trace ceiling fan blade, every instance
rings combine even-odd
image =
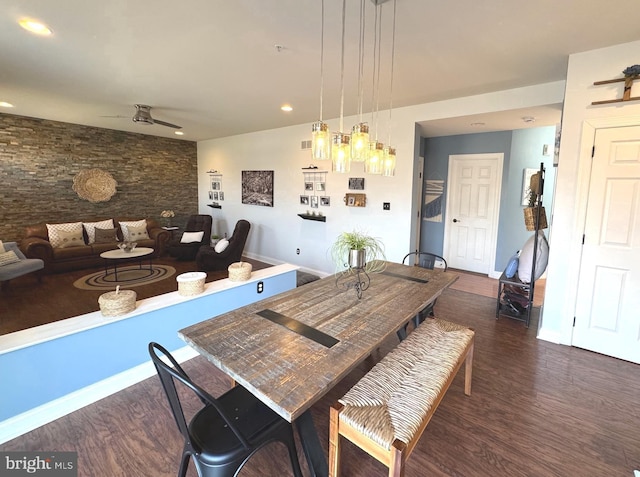
[[[177,125],[162,121],[154,118],[153,121],[154,124],[158,124],[172,128],[177,129],[182,129],[182,127]]]

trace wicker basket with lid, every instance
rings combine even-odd
[[[120,290],[118,285],[116,291],[108,292],[103,294],[97,299],[100,306],[100,310],[103,316],[117,316],[125,314],[135,310],[136,306],[136,301],[137,295],[135,291],[131,290]]]
[[[229,281],[245,281],[249,279],[251,275],[252,269],[252,265],[247,262],[237,262],[232,264],[228,267],[229,277]]]

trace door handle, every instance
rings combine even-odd
[[[453,221],[455,223],[459,222],[458,219],[454,218]]]

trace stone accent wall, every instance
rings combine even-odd
[[[161,210],[170,209],[176,212],[175,225],[185,224],[189,215],[198,213],[197,169],[197,142],[178,140],[5,114],[0,114],[0,241],[20,241],[24,236],[25,227],[31,224],[88,221],[113,217],[150,218],[160,219]],[[74,176],[82,169],[98,168],[109,172],[117,182],[116,194],[108,202],[92,203],[79,197],[72,189]]]

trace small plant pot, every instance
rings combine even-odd
[[[362,249],[360,250],[350,250],[348,258],[348,264],[350,268],[361,269],[365,267],[366,263],[366,249]]]

